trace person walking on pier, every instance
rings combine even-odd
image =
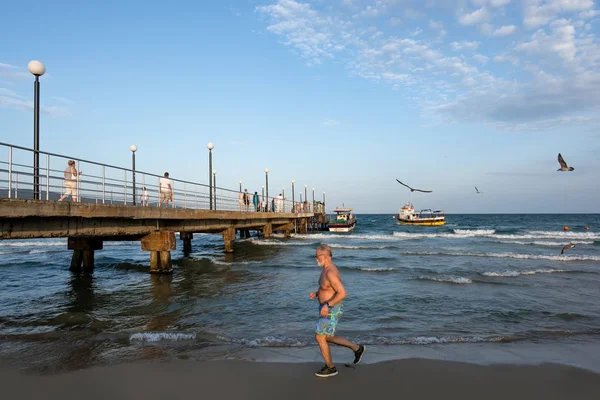
[[[255,192],[252,200],[255,210],[255,212],[259,210],[259,196],[256,190]]]
[[[160,200],[159,207],[162,207],[163,201],[168,209],[169,200],[173,201],[173,197],[172,188],[169,177],[169,173],[165,172],[163,177],[159,179]]]
[[[58,201],[63,201],[67,196],[71,195],[73,202],[78,202],[77,187],[78,180],[78,176],[81,175],[81,171],[79,173],[75,167],[75,160],[68,160],[68,167],[64,171],[64,178],[65,194],[62,195]]]
[[[140,196],[140,199],[141,205],[147,207],[149,204],[149,194],[147,189],[144,185],[142,188],[142,192]]]
[[[245,196],[241,189],[238,195],[239,209],[239,211],[242,211],[243,209]]]
[[[319,279],[319,289],[315,292],[311,292],[309,296],[312,299],[318,298],[319,304],[319,311],[320,317],[317,324],[315,337],[326,365],[314,374],[319,377],[331,377],[338,374],[337,370],[333,362],[329,345],[331,343],[351,349],[354,353],[354,359],[353,364],[359,364],[366,349],[366,346],[355,344],[344,338],[335,335],[337,324],[343,312],[343,307],[342,302],[346,296],[346,291],[341,281],[341,277],[339,271],[332,261],[332,252],[330,247],[326,245],[322,245],[317,249],[315,258],[318,266],[323,268]]]
[[[248,213],[251,200],[251,196],[247,189],[245,189],[244,196],[245,211]]]

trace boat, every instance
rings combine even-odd
[[[398,215],[394,215],[393,218],[397,219],[398,223],[407,225],[430,226],[437,226],[444,225],[446,222],[443,210],[432,211],[431,209],[424,209],[418,212],[416,212],[411,202],[407,202],[400,210]]]
[[[356,217],[354,216],[351,208],[340,208],[336,207],[333,211],[337,215],[328,221],[328,228],[330,232],[351,232],[355,229],[356,223]]]

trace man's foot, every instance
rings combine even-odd
[[[364,354],[366,350],[366,346],[360,345],[358,350],[355,353],[354,351],[355,357],[353,364],[359,364],[362,359],[363,355]]]
[[[314,372],[317,377],[330,377],[334,376],[338,374],[338,372],[334,365],[334,367],[323,366],[325,367],[321,368],[318,372]]]

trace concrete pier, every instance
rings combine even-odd
[[[0,199],[0,240],[68,237],[68,249],[73,250],[70,268],[77,271],[82,268],[87,271],[93,271],[95,251],[103,248],[103,241],[125,241],[140,240],[142,250],[150,252],[150,272],[155,273],[172,273],[171,251],[176,249],[175,232],[180,232],[184,253],[190,253],[193,233],[204,233],[221,234],[224,242],[224,251],[228,253],[233,252],[233,242],[236,238],[236,231],[240,231],[240,237],[250,237],[250,230],[263,233],[265,239],[269,239],[274,231],[282,231],[287,238],[295,228],[300,233],[306,233],[308,229],[308,219],[313,217],[313,213],[289,213],[222,211],[148,207],[15,199]]]

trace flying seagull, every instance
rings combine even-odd
[[[403,183],[397,179],[396,179],[398,183],[399,183],[404,186],[410,189],[411,191],[412,192],[417,191],[426,193],[430,193],[433,191],[429,190],[426,190],[416,189],[409,186]]]
[[[476,194],[483,194],[483,192],[480,192],[476,186],[475,185]]]
[[[572,167],[568,167],[566,162],[564,160],[560,153],[558,155],[558,161],[561,167],[556,171],[572,171],[575,169]]]
[[[575,247],[575,244],[570,243],[566,245],[562,248],[560,255],[561,253],[561,256],[564,252],[571,248]]]

